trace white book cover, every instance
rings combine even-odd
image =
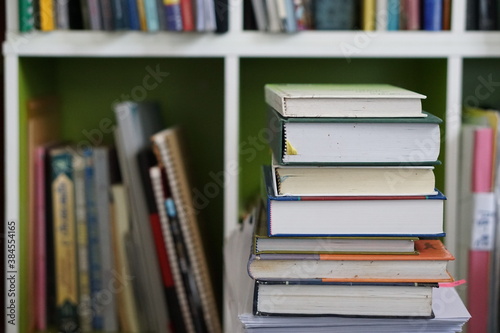
[[[426,117],[422,110],[421,100],[427,97],[423,95],[403,88],[385,84],[266,84],[265,89],[265,97],[266,103],[286,117]]]

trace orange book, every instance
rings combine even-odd
[[[248,272],[252,278],[262,280],[271,279],[294,280],[305,280],[316,279],[324,281],[361,282],[450,282],[454,280],[447,271],[447,265],[449,261],[454,260],[454,256],[446,249],[440,240],[419,240],[414,242],[417,254],[292,254],[287,253],[281,254],[267,254],[255,255],[251,254],[248,266]]]

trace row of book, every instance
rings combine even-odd
[[[94,147],[57,141],[57,100],[38,98],[30,101],[29,133],[30,189],[29,245],[28,271],[32,273],[28,289],[35,302],[30,302],[29,331],[55,329],[59,332],[87,332],[92,331],[115,332],[222,332],[202,240],[198,228],[197,214],[192,201],[181,131],[178,127],[165,128],[159,107],[154,103],[120,102],[114,106],[117,124],[114,130],[116,146],[102,146]]]
[[[469,326],[470,332],[495,332],[499,329],[500,271],[500,229],[498,225],[499,200],[500,191],[498,180],[499,167],[498,136],[500,117],[498,109],[475,107],[468,106],[464,109],[461,138],[460,172],[459,183],[458,237],[457,239],[459,264],[456,270],[461,274],[468,277],[468,282],[463,294],[472,316]]]
[[[247,0],[244,24],[245,30],[256,30],[272,32],[294,32],[302,30],[423,30],[433,31],[450,30],[451,12],[451,0],[313,0]]]
[[[227,246],[228,264],[238,256],[228,252],[244,253],[248,256],[246,272],[252,282],[244,277],[237,283],[253,285],[252,308],[250,314],[237,305],[239,326],[252,331],[268,331],[269,327],[288,329],[292,331],[315,331],[318,325],[331,329],[342,326],[345,332],[404,332],[460,330],[470,316],[453,287],[455,281],[446,268],[454,258],[438,237],[443,237],[444,195],[436,189],[433,168],[438,162],[440,139],[439,118],[422,111],[421,100],[426,96],[404,89],[387,85],[332,85],[268,84],[265,88],[265,98],[268,105],[269,128],[273,133],[270,139],[273,163],[262,168],[264,205],[256,208],[244,225],[244,236],[237,230],[234,237],[250,247],[235,250],[239,245],[231,240]],[[247,296],[233,290],[235,303],[249,303]],[[444,294],[450,296],[449,304],[443,305],[442,300]],[[412,325],[402,322],[401,318],[412,318]],[[446,313],[438,307],[446,307],[452,311]],[[317,322],[309,320],[310,316],[319,317]],[[355,317],[351,321],[335,317]],[[441,327],[446,317],[449,327]],[[274,316],[287,318],[277,322]],[[241,241],[242,237],[250,237],[250,241]]]
[[[28,32],[34,30],[46,31],[75,29],[115,31],[113,30],[136,30],[153,32],[160,31],[187,31],[210,32],[225,32],[228,28],[228,5],[227,0],[175,0],[171,1],[157,0],[69,0],[65,1],[43,0],[20,0],[19,10],[20,32]]]

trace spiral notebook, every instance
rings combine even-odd
[[[192,199],[187,171],[187,164],[183,154],[181,132],[179,128],[176,127],[162,130],[151,137],[157,158],[161,164],[165,167],[172,196],[177,212],[181,231],[186,245],[187,255],[191,264],[195,282],[199,295],[201,309],[207,332],[212,333],[218,333],[222,331],[217,311],[217,307],[210,279],[208,267],[198,226],[197,212]]]

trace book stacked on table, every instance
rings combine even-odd
[[[265,204],[254,212],[253,240],[247,270],[253,280],[252,315],[257,317],[276,316],[308,317],[315,316],[386,318],[410,318],[429,321],[436,316],[433,301],[436,288],[454,282],[447,269],[448,262],[455,259],[438,238],[444,236],[443,221],[444,195],[436,189],[433,168],[438,162],[440,142],[440,119],[422,110],[421,101],[425,96],[397,87],[386,85],[270,85],[265,86],[273,162],[262,169]]]

